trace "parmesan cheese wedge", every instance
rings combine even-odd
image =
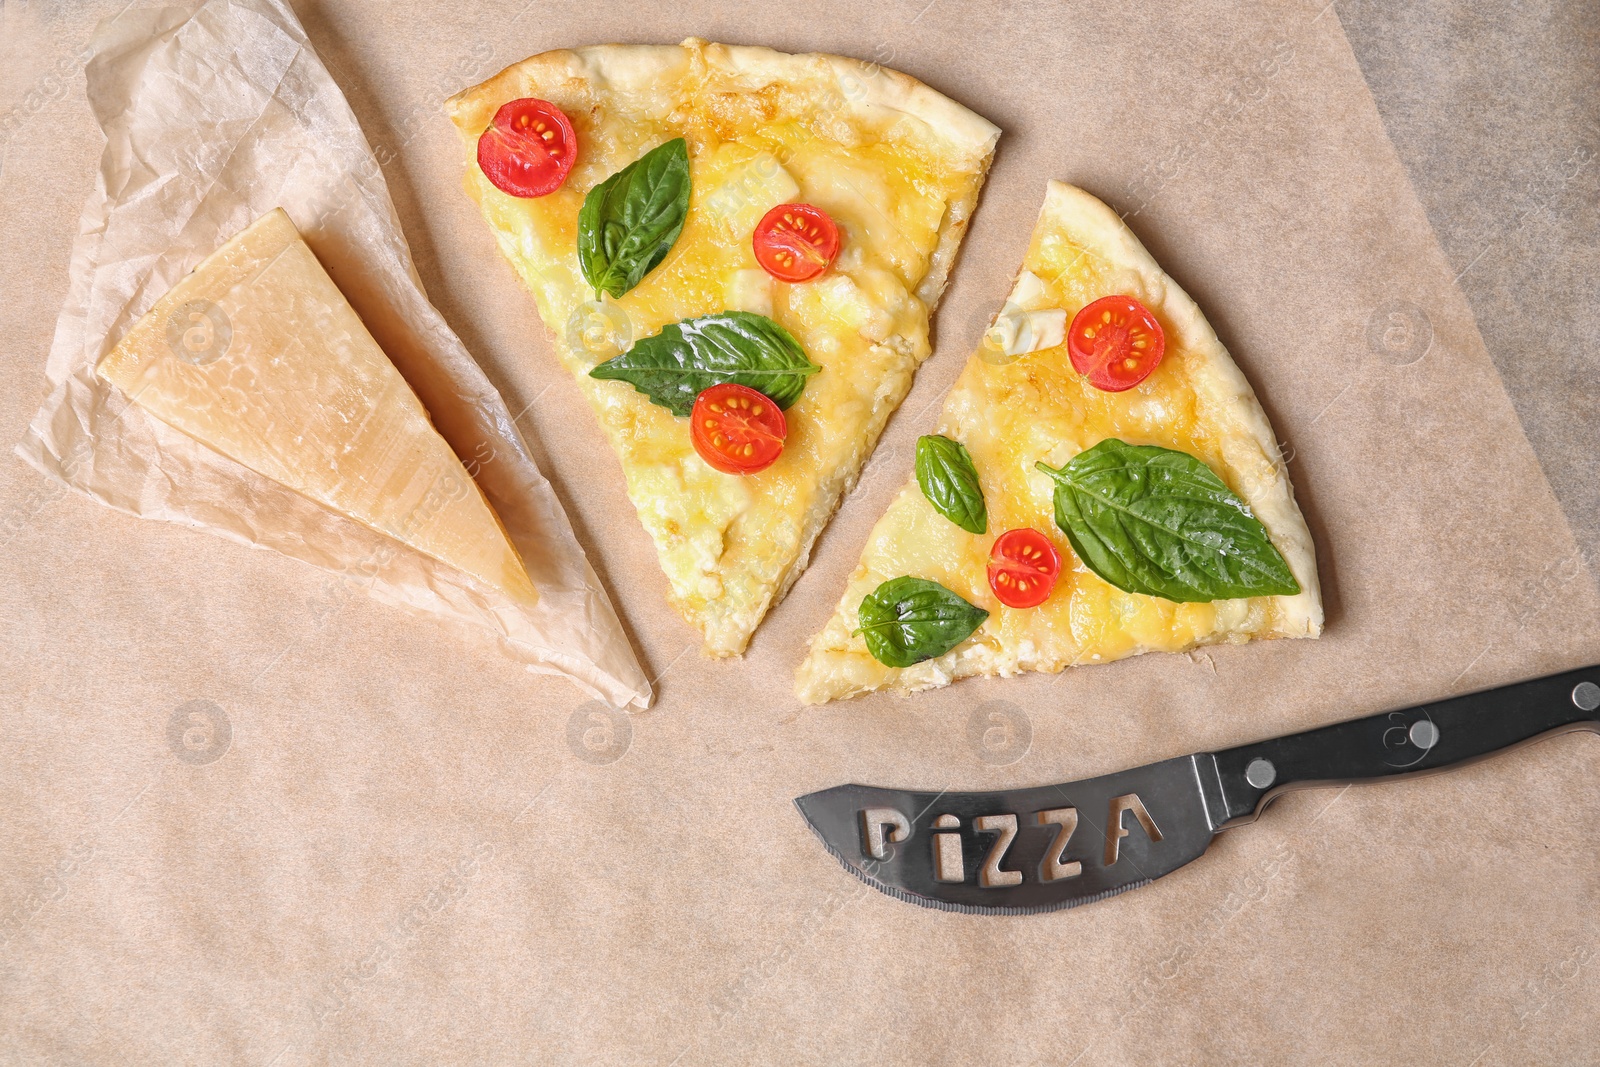
[[[98,365],[97,372],[150,414],[238,463],[526,604],[536,603],[537,593],[498,518],[457,456],[434,428],[426,411],[283,212],[276,208],[234,237],[169,291]]]

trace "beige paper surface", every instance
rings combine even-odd
[[[921,788],[1001,788],[1082,777],[1600,660],[1600,600],[1382,128],[1336,18],[1321,2],[1109,7],[809,4],[748,8],[626,4],[562,8],[491,5],[298,5],[308,33],[377,149],[427,291],[505,393],[603,579],[660,690],[649,713],[618,718],[445,627],[357,599],[304,639],[315,571],[40,490],[40,478],[13,465],[1,600],[9,700],[0,710],[0,1049],[20,1062],[853,1064],[1468,1063],[1585,1062],[1600,1024],[1600,743],[1580,734],[1420,782],[1296,793],[1168,879],[1088,908],[1022,918],[925,911],[866,889],[826,856],[792,806],[792,797],[849,780]],[[790,596],[769,615],[743,661],[707,662],[663,600],[664,583],[604,441],[460,185],[460,148],[438,105],[447,94],[540,49],[608,40],[670,42],[688,35],[872,58],[923,79],[1003,126],[1000,151],[936,323],[936,351]],[[1159,261],[1193,295],[1255,386],[1285,446],[1318,550],[1329,620],[1322,640],[1264,643],[1016,679],[968,681],[905,701],[880,695],[801,710],[788,693],[805,641],[827,619],[869,529],[910,471],[913,445],[1010,285],[1049,176],[1079,184],[1120,209]],[[22,284],[1,336],[12,393],[0,410],[14,439],[34,411],[42,356],[66,286],[68,241],[99,152],[82,98],[61,92],[11,137],[0,178],[6,261]],[[89,22],[88,18],[17,28],[39,53],[14,99],[81,43]],[[991,712],[1013,725],[1009,744],[984,745]]]
[[[650,688],[556,498],[524,446],[510,410],[422,291],[375,159],[337,87],[316,57],[292,11],[269,0],[237,0],[133,12],[109,25],[94,43],[87,92],[108,138],[99,184],[84,210],[72,263],[73,284],[47,365],[53,389],[18,450],[33,465],[119,510],[180,523],[285,553],[332,572],[324,587],[333,599],[364,590],[385,600],[456,619],[500,635],[508,652],[538,672],[567,674],[589,693],[619,706],[649,706]],[[546,601],[528,609],[496,591],[474,586],[455,571],[244,468],[156,420],[94,374],[94,365],[168,289],[235,233],[275,207],[283,207],[427,408],[436,426],[476,476],[505,524]]]

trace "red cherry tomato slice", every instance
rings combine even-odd
[[[1156,369],[1164,356],[1164,332],[1152,313],[1138,301],[1128,296],[1114,295],[1099,299],[1086,306],[1074,317],[1068,332],[1068,350],[1073,367],[1101,391],[1120,392],[1138,385]]]
[[[569,119],[559,108],[543,99],[525,98],[507,102],[497,111],[491,124],[480,137],[477,148],[478,163],[483,173],[497,188],[513,196],[528,198],[540,197],[555,191],[563,184],[576,159],[577,138]]]
[[[753,232],[752,242],[758,263],[770,274],[779,280],[792,283],[806,281],[819,275],[828,268],[839,250],[840,238],[837,226],[827,213],[809,204],[793,203],[775,206],[761,220]]]
[[[990,587],[1001,603],[1014,608],[1033,608],[1045,602],[1053,590],[1061,569],[1060,554],[1049,538],[1038,530],[1030,528],[1021,528],[1008,531],[995,540],[987,570]]]
[[[698,454],[716,470],[732,474],[752,474],[770,467],[783,451],[787,430],[785,415],[772,400],[756,390],[735,383],[723,383],[705,389],[698,396],[691,411],[691,439]]]

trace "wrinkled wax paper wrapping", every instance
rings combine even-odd
[[[196,527],[285,553],[328,570],[327,595],[336,598],[364,589],[386,600],[498,631],[508,651],[537,671],[562,673],[616,706],[648,706],[651,690],[554,494],[525,447],[507,405],[424,294],[377,162],[337,86],[321,64],[292,10],[273,0],[221,0],[130,13],[104,27],[88,66],[88,96],[108,139],[99,183],[85,207],[72,259],[72,289],[59,321],[47,369],[54,388],[19,449],[27,461],[115,508]],[[282,206],[424,403],[439,430],[474,471],[524,559],[542,600],[531,610],[472,584],[450,569],[240,466],[148,415],[94,374],[94,365],[144,312],[203,258],[263,213]]]
[[[617,605],[660,695],[650,712],[619,717],[422,617],[356,599],[304,638],[317,572],[39,489],[42,479],[16,465],[0,505],[10,515],[0,591],[6,693],[0,722],[0,1062],[319,1064],[411,1063],[690,1064],[1514,1064],[1589,1062],[1600,1026],[1600,740],[1576,734],[1428,780],[1291,794],[1167,879],[1087,908],[1019,918],[926,911],[866,889],[821,850],[791,799],[841,782],[985,790],[1064,781],[1600,661],[1600,598],[1391,145],[1327,1],[1128,4],[783,3],[349,4],[302,0],[305,29],[377,150],[420,274],[441,313],[495,377]],[[541,49],[600,41],[673,42],[688,36],[857,55],[919,76],[1003,127],[997,159],[935,323],[935,352],[801,578],[738,661],[703,661],[695,635],[664,605],[665,584],[602,435],[461,185],[462,149],[440,106],[445,96]],[[912,471],[912,448],[1009,288],[1050,176],[1077,183],[1111,202],[1204,310],[1255,386],[1281,440],[1317,547],[1329,618],[1324,638],[1239,646],[801,709],[789,689],[808,637],[828,618],[872,524]],[[38,397],[39,367],[67,282],[69,241],[100,147],[78,91],[61,90],[10,136],[0,175],[5,430],[20,437]],[[68,16],[6,6],[27,65],[0,85],[19,102],[123,0]]]

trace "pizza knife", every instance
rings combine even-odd
[[[927,907],[982,914],[1027,914],[1084,905],[1146,884],[1199,858],[1219,832],[1254,821],[1273,799],[1289,789],[1409,778],[1447,770],[1562,733],[1600,728],[1600,664],[1519,683],[1212,752],[1199,752],[1095,778],[1055,785],[990,792],[914,791],[849,784],[811,793],[794,801],[813,831],[849,872],[886,894]]]

